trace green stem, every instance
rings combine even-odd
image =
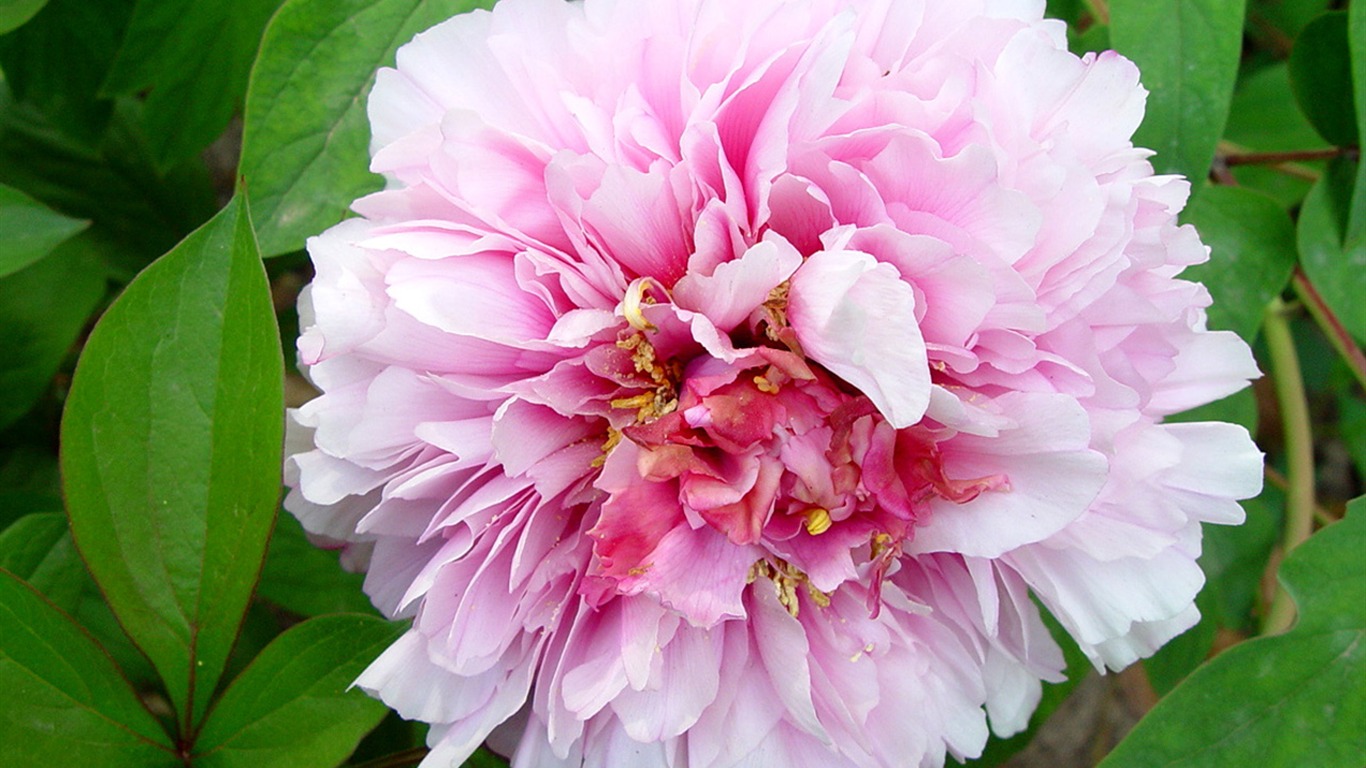
[[[1292,282],[1295,292],[1325,335],[1351,371],[1360,385],[1366,389],[1366,356],[1351,334],[1324,300],[1302,269],[1297,266]]]
[[[1264,317],[1263,332],[1269,355],[1271,372],[1282,419],[1285,451],[1287,456],[1287,505],[1281,554],[1286,554],[1312,535],[1315,507],[1315,472],[1310,414],[1299,361],[1284,302],[1278,297],[1268,306]],[[1278,584],[1276,595],[1263,623],[1262,634],[1277,634],[1289,628],[1296,616],[1296,608],[1288,593]]]

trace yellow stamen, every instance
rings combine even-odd
[[[833,521],[828,510],[818,507],[813,507],[802,512],[806,519],[805,527],[808,533],[814,536],[822,534],[831,528]]]
[[[798,616],[800,607],[799,586],[804,585],[807,593],[812,602],[823,609],[831,604],[829,595],[815,588],[810,582],[806,574],[781,558],[759,559],[751,567],[747,576],[747,583],[753,583],[761,576],[769,579],[773,582],[779,602],[794,618]]]
[[[654,282],[651,278],[642,277],[635,280],[628,286],[622,305],[622,314],[631,326],[639,331],[655,331],[659,330],[644,316],[643,309],[644,305],[656,303],[649,295]]]
[[[607,456],[621,441],[623,436],[620,430],[610,427],[609,426],[607,438],[601,446],[601,454],[593,459],[590,463],[590,466],[596,468],[604,466]]]

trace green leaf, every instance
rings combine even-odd
[[[1345,520],[1322,531],[1292,553],[1281,568],[1282,579],[1299,606],[1300,618],[1288,634],[1247,641],[1224,652],[1192,675],[1151,711],[1103,763],[1102,768],[1216,767],[1249,765],[1360,768],[1366,761],[1366,621],[1366,558],[1366,504],[1356,501]]]
[[[1211,250],[1210,261],[1186,269],[1181,277],[1205,283],[1215,301],[1209,309],[1209,326],[1214,329],[1233,330],[1251,343],[1258,335],[1265,306],[1285,288],[1291,278],[1296,258],[1295,228],[1287,212],[1273,199],[1257,192],[1235,187],[1215,186],[1199,190],[1182,215],[1183,222],[1193,224]]]
[[[1182,412],[1166,417],[1164,422],[1179,422],[1222,421],[1244,426],[1252,435],[1257,433],[1258,415],[1257,402],[1253,389],[1249,387],[1219,400]]]
[[[509,764],[508,760],[494,753],[486,748],[481,747],[467,760],[463,764],[462,768],[506,768]]]
[[[95,327],[77,367],[61,430],[63,482],[76,543],[123,627],[155,665],[166,686],[183,732],[188,733],[206,710],[234,640],[263,560],[280,486],[283,364],[265,273],[257,253],[244,202],[239,199],[134,280]]]
[[[1337,402],[1338,410],[1337,422],[1342,440],[1352,458],[1358,475],[1366,477],[1366,403],[1360,397],[1350,393],[1343,392],[1338,394]]]
[[[1070,27],[1068,32],[1069,50],[1075,54],[1080,55],[1090,52],[1100,52],[1111,48],[1109,27],[1102,24],[1093,24],[1083,32],[1077,33]]]
[[[1362,301],[1366,285],[1366,240],[1349,240],[1346,236],[1354,179],[1357,174],[1356,164],[1344,157],[1329,163],[1327,172],[1314,186],[1304,201],[1298,223],[1297,236],[1301,266],[1324,300],[1347,329],[1359,340],[1366,340],[1366,301]]]
[[[21,26],[41,10],[48,0],[0,0],[0,35],[9,32]]]
[[[131,95],[147,92],[144,117],[155,158],[161,167],[192,156],[219,136],[242,101],[248,74],[267,22],[281,0],[138,0],[120,49],[102,86],[105,95]]]
[[[1047,0],[1045,13],[1047,17],[1066,21],[1070,25],[1074,25],[1080,18],[1084,9],[1082,0]]]
[[[1110,39],[1116,50],[1133,60],[1141,70],[1143,83],[1150,92],[1145,120],[1134,137],[1134,143],[1157,151],[1152,163],[1159,173],[1179,173],[1197,182],[1206,177],[1227,118],[1241,50],[1245,0],[1111,0]]]
[[[1351,67],[1348,46],[1348,20],[1346,12],[1330,12],[1320,16],[1308,25],[1297,38],[1289,64],[1292,89],[1299,107],[1325,141],[1336,146],[1354,146],[1359,142],[1353,98]]]
[[[196,768],[327,768],[340,764],[386,713],[386,706],[357,690],[348,690],[358,674],[403,632],[403,628],[374,617],[358,615],[333,615],[311,619],[288,630],[269,645],[228,688],[207,719],[197,741],[193,761]]]
[[[1242,79],[1234,95],[1224,138],[1243,152],[1278,152],[1317,149],[1327,146],[1297,107],[1291,88],[1288,64],[1282,62],[1258,70]],[[1297,205],[1309,190],[1311,182],[1270,167],[1255,165],[1241,165],[1230,168],[1238,183],[1270,194],[1286,208]],[[1307,170],[1321,167],[1322,163],[1300,164]]]
[[[38,14],[21,27],[0,39],[0,63],[6,83],[18,99],[35,105],[67,136],[91,146],[96,144],[111,114],[112,102],[98,97],[98,88],[113,61],[132,11],[134,0],[50,0]]]
[[[65,513],[27,514],[0,534],[0,567],[22,578],[54,604],[73,617],[113,659],[125,678],[141,690],[156,687],[156,673],[119,627],[98,588],[90,577],[73,544]]]
[[[280,516],[271,539],[268,554],[257,590],[258,597],[301,616],[312,616],[330,613],[375,613],[363,591],[364,575],[341,570],[337,553],[316,547],[309,542],[297,520],[287,514]]]
[[[69,218],[51,210],[19,191],[0,184],[0,279],[20,270],[47,255],[60,244],[88,226],[89,222]]]
[[[106,292],[104,268],[86,248],[83,235],[61,246],[48,257],[0,280],[0,427],[7,426],[25,414],[50,386],[54,376]]]
[[[84,566],[72,543],[65,514],[58,511],[26,515],[0,533],[0,568],[9,572],[26,581],[55,605],[70,614],[75,614],[87,582]]]
[[[16,766],[100,766],[106,768],[167,768],[182,764],[175,756],[171,742],[108,657],[73,622],[15,575],[0,569],[0,670],[0,742],[4,764]]]
[[[212,183],[202,162],[189,162],[161,175],[155,171],[146,138],[141,133],[141,111],[135,103],[121,102],[97,147],[92,148],[67,138],[33,106],[13,103],[6,94],[0,97],[0,182],[13,187],[64,214],[94,222],[87,234],[97,243],[106,260],[126,274],[126,280],[214,214],[217,209]]]
[[[1353,90],[1358,136],[1366,135],[1366,3],[1359,2],[1348,5],[1348,32]],[[1366,163],[1359,163],[1358,174],[1347,229],[1348,239],[1356,244],[1366,241]]]
[[[353,199],[381,188],[380,178],[368,172],[369,131],[364,107],[378,67],[392,64],[396,49],[416,33],[461,12],[492,4],[487,0],[287,0],[267,28],[247,93],[240,177],[249,193],[264,255],[273,256],[303,248],[305,238],[341,221]]]
[[[1327,10],[1333,0],[1256,0],[1248,10],[1250,32],[1254,31],[1271,32],[1285,40],[1293,40],[1305,26],[1320,14]]]

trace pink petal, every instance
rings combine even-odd
[[[916,320],[914,293],[892,265],[879,263],[867,254],[854,251],[822,251],[812,255],[793,276],[789,295],[788,316],[804,353],[866,394],[894,427],[902,428],[919,422],[930,401],[930,377],[926,349]]]

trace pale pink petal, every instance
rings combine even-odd
[[[876,262],[871,256],[857,252],[822,251],[812,255],[793,276],[787,313],[804,352],[865,393],[895,428],[918,423],[929,403],[930,377],[925,348],[915,316],[914,294],[893,266]]]

